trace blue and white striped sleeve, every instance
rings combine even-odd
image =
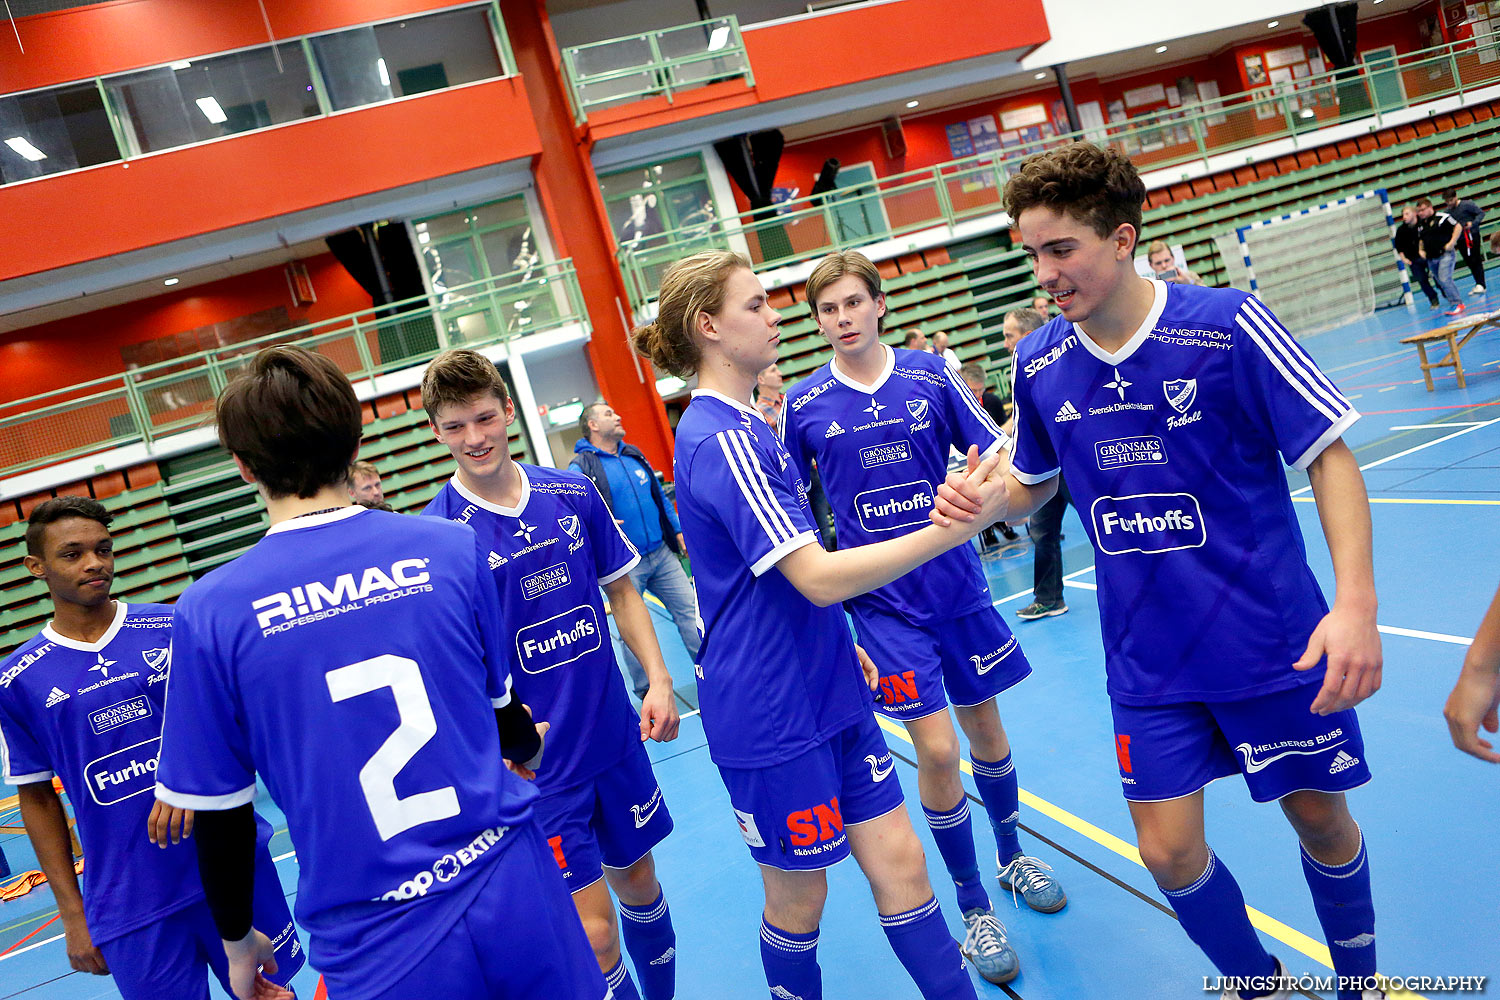
[[[1274,439],[1286,464],[1303,471],[1334,441],[1338,439],[1361,416],[1318,365],[1264,304],[1253,296],[1247,298],[1233,319],[1237,330],[1233,351],[1239,391],[1247,397],[1242,399],[1244,411],[1255,416]]]
[[[798,497],[780,467],[778,457],[756,441],[750,432],[736,428],[721,431],[697,450],[693,477],[695,494],[708,499],[753,575],[761,576],[788,553],[818,540],[804,513]]]

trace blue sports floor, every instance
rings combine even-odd
[[[1383,689],[1359,709],[1374,781],[1351,794],[1351,807],[1365,830],[1372,862],[1382,971],[1395,976],[1500,975],[1500,770],[1459,754],[1450,744],[1440,710],[1500,572],[1500,331],[1481,333],[1464,350],[1469,386],[1461,391],[1449,373],[1426,393],[1412,350],[1397,341],[1442,319],[1424,307],[1385,309],[1364,322],[1304,338],[1304,343],[1365,416],[1346,436],[1363,466],[1371,497],[1385,665]],[[1000,701],[1023,791],[1024,844],[1053,867],[1071,897],[1066,910],[1050,917],[1014,907],[991,881],[992,896],[1022,960],[1022,976],[1003,989],[975,980],[981,995],[1034,999],[1203,997],[1203,978],[1213,971],[1179,928],[1135,855],[1131,826],[1119,787],[1102,667],[1091,546],[1070,509],[1064,547],[1069,615],[1030,623],[1015,622],[1014,611],[1030,601],[1031,553],[1024,541],[985,558],[995,602],[1015,627],[1036,672]],[[678,928],[679,997],[760,998],[766,995],[759,957],[760,884],[693,716],[672,744],[650,746],[677,830],[657,852],[658,869]],[[1326,974],[1327,954],[1303,879],[1294,836],[1276,806],[1252,804],[1240,781],[1225,779],[1208,789],[1208,839],[1239,879],[1267,945],[1295,973]],[[887,945],[858,867],[848,861],[833,870],[819,953],[829,1000],[882,1000],[917,996]],[[49,890],[43,888],[0,907],[0,999],[57,1000],[114,996],[110,981],[70,972]],[[1305,476],[1291,476],[1313,564],[1331,597],[1333,576]],[[659,634],[686,701],[694,702],[691,665],[663,611],[655,606]],[[920,818],[911,746],[897,727],[886,728],[912,812]],[[953,893],[921,819],[933,881],[956,934],[961,937]],[[295,893],[297,863],[284,832],[272,844],[288,893]],[[6,836],[0,844],[16,871],[35,866],[25,837]],[[1472,308],[1500,308],[1500,295],[1468,299]],[[309,969],[294,984],[309,998],[316,979]],[[987,826],[975,809],[983,857]],[[264,798],[258,805],[275,821],[277,808]]]

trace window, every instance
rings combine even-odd
[[[497,52],[487,7],[471,7],[447,12],[347,30],[314,37],[310,40],[319,69],[325,80],[331,105],[336,111],[505,75]]]
[[[299,43],[290,42],[195,60],[184,60],[168,66],[123,75],[104,80],[113,108],[123,121],[131,153],[146,153],[200,142],[223,136],[317,116],[320,112],[308,64]]]
[[[47,89],[0,99],[0,176],[0,180],[6,183],[121,159],[98,87],[90,82]]]
[[[670,246],[676,249],[700,249],[723,244],[717,237],[717,212],[702,155],[693,155],[656,164],[641,166],[601,176],[600,185],[617,243],[623,247],[635,242],[654,247]]]

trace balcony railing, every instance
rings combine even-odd
[[[670,103],[678,91],[719,81],[742,78],[753,88],[754,78],[735,15],[567,48],[563,55],[576,122],[583,124],[590,110],[646,97],[665,96]]]
[[[213,141],[222,138],[517,73],[498,5],[491,0],[388,21],[356,26],[224,53],[194,55],[165,65],[1,96],[0,185]]]
[[[861,246],[1001,211],[1004,183],[1027,155],[1080,139],[1106,144],[1125,154],[1144,172],[1197,161],[1355,120],[1372,120],[1377,127],[1389,113],[1500,83],[1500,34],[1492,34],[1209,101],[1192,103],[1126,121],[979,154],[716,220],[654,234],[619,247],[618,257],[636,309],[654,299],[662,272],[679,257],[712,246],[746,250],[757,269],[791,264],[840,249]]]
[[[572,261],[564,260],[436,291],[433,295],[418,297],[143,367],[9,403],[0,403],[0,477],[110,448],[152,442],[165,435],[211,424],[214,400],[227,383],[263,347],[293,343],[331,358],[354,381],[421,364],[450,346],[482,347],[573,324],[590,328]]]

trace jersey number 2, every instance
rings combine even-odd
[[[336,703],[385,688],[391,688],[399,718],[398,726],[359,771],[359,781],[379,835],[383,842],[417,825],[459,815],[460,807],[453,785],[400,797],[395,790],[394,778],[437,733],[437,725],[418,665],[413,659],[385,654],[329,671],[325,676],[332,700]]]

